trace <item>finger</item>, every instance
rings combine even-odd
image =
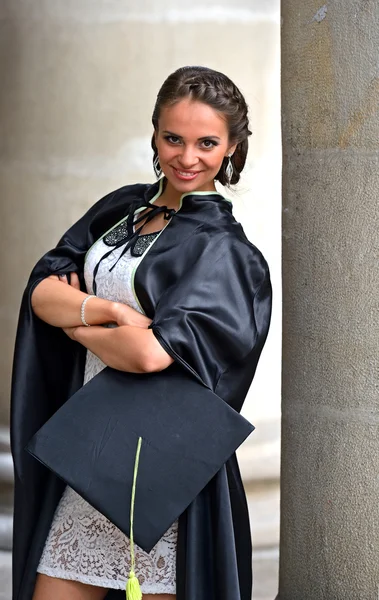
[[[70,285],[76,289],[80,290],[80,283],[79,278],[76,272],[72,272],[70,275]]]
[[[59,281],[60,281],[67,284],[68,283],[67,278],[68,277],[64,274],[58,274]]]

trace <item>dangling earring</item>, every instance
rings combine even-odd
[[[231,159],[232,154],[229,154],[228,157],[228,163],[225,170],[226,177],[228,181],[228,183],[231,183],[231,180],[234,172],[234,168]]]
[[[157,154],[153,162],[153,166],[156,177],[159,178],[162,172],[162,170],[160,166],[158,154]]]

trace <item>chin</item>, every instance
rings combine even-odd
[[[167,179],[172,187],[177,191],[181,193],[186,193],[204,189],[212,189],[214,184],[214,178],[207,173],[201,171],[194,179],[190,179],[187,181],[178,177],[173,169],[169,167],[164,174]]]
[[[201,185],[199,187],[199,184],[194,182],[180,182],[174,181],[171,179],[169,179],[170,183],[172,186],[176,191],[184,193],[198,190]]]

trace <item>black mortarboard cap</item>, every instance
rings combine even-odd
[[[254,428],[248,421],[179,365],[173,363],[170,367],[158,373],[142,374],[128,373],[106,368],[78,391],[45,423],[28,444],[27,450],[62,479],[130,538],[131,497],[138,441],[142,438],[135,491],[134,522],[134,540],[148,553],[172,524],[183,512]]]

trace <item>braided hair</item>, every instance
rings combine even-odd
[[[205,103],[224,116],[228,125],[229,139],[231,144],[237,143],[237,147],[231,159],[233,167],[233,174],[230,182],[226,174],[226,169],[229,159],[225,157],[215,178],[223,185],[237,184],[245,164],[248,148],[248,136],[252,134],[249,129],[248,108],[245,100],[242,94],[235,84],[224,74],[206,67],[198,66],[186,66],[178,69],[170,75],[164,82],[158,93],[152,117],[152,122],[156,132],[158,128],[158,122],[161,109],[165,106],[172,105],[185,98]],[[154,153],[153,162],[157,175],[159,172],[158,152],[155,141],[155,136],[153,135],[151,144]]]

